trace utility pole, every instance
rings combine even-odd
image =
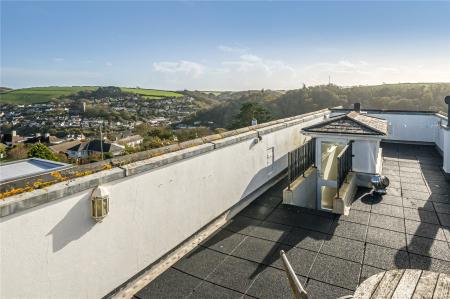
[[[100,140],[101,156],[101,160],[104,160],[103,145],[103,139],[102,130],[103,122],[100,126]]]

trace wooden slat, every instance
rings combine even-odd
[[[394,270],[386,272],[383,278],[378,285],[378,286],[373,295],[372,298],[377,298],[381,299],[390,298],[394,292],[396,287],[401,279],[404,272],[404,270]]]
[[[403,275],[400,281],[395,289],[393,296],[392,294],[392,299],[394,299],[411,298],[413,294],[422,272],[421,270],[420,270],[409,269],[405,270]]]
[[[381,272],[366,279],[357,289],[353,297],[353,299],[367,299],[371,298],[372,295],[377,287],[379,283],[382,279],[386,272]]]
[[[435,293],[434,291],[433,299],[449,299],[450,297],[450,276],[442,273],[439,276],[436,286]]]
[[[413,296],[412,299],[431,299],[434,291],[439,274],[439,273],[432,272],[428,271],[422,271],[422,274],[419,280],[417,285]]]

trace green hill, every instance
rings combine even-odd
[[[151,99],[156,99],[164,97],[179,97],[184,96],[181,94],[176,92],[170,91],[158,90],[152,89],[132,88],[121,88],[122,91],[128,93],[132,93],[142,95],[146,98]]]
[[[73,86],[75,87],[35,87],[31,88],[19,89],[8,91],[0,94],[0,103],[18,104],[22,104],[39,103],[48,102],[53,100],[57,100],[58,98],[71,95],[80,91],[92,91],[96,89],[96,87],[88,86],[90,87]]]
[[[97,89],[97,86],[82,86],[62,87],[58,87],[37,87],[11,90],[5,89],[5,91],[0,93],[0,103],[19,104],[42,103],[60,99],[74,94],[81,91],[93,91]],[[157,99],[165,97],[181,97],[182,94],[170,91],[157,90],[153,89],[129,88],[120,88],[123,92],[142,95],[147,99]]]
[[[363,108],[405,110],[417,111],[419,110],[446,111],[444,100],[445,96],[450,95],[450,83],[405,83],[403,84],[388,84],[369,86],[342,87],[334,85],[313,86],[290,90],[284,92],[267,90],[263,91],[229,92],[221,93],[216,99],[220,99],[220,103],[211,107],[198,111],[191,121],[214,122],[213,127],[230,127],[244,102],[257,102],[270,111],[273,118],[282,118],[301,114],[325,108],[338,106],[351,107],[353,103],[360,102]]]

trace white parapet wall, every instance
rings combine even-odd
[[[396,111],[370,110],[363,110],[363,113],[367,113],[368,115],[385,119],[388,121],[388,136],[384,140],[395,142],[409,143],[423,143],[434,144],[443,157],[443,162],[442,169],[448,174],[450,174],[450,127],[448,124],[448,117],[441,113],[427,112]],[[332,116],[338,115],[350,111],[347,109],[333,109]]]
[[[291,183],[289,187],[283,190],[283,204],[286,204],[303,207],[314,209],[317,209],[317,168],[311,167],[306,171],[304,176],[299,176],[295,181]]]
[[[316,113],[278,121],[270,126],[210,142],[157,157],[104,171],[88,176],[8,198],[0,203],[0,298],[98,298],[104,296],[156,261],[217,217],[239,203],[250,194],[280,175],[287,168],[287,153],[302,144],[306,138],[300,132],[301,128],[322,121],[328,110],[323,110]],[[100,183],[110,195],[110,211],[101,223],[95,223],[90,216],[90,197],[94,187]]]
[[[445,173],[449,176],[450,176],[450,125],[444,126],[443,124],[440,129],[442,142],[443,163],[443,169]]]

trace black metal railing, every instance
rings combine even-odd
[[[337,157],[338,167],[337,172],[337,196],[339,199],[339,190],[343,183],[344,183],[345,179],[350,171],[352,171],[352,160],[353,156],[352,151],[352,147],[353,141],[350,141],[339,154]]]
[[[315,165],[315,139],[311,139],[295,150],[288,153],[288,175],[289,183],[291,183],[297,179],[300,175],[304,175],[305,171],[311,166]]]

